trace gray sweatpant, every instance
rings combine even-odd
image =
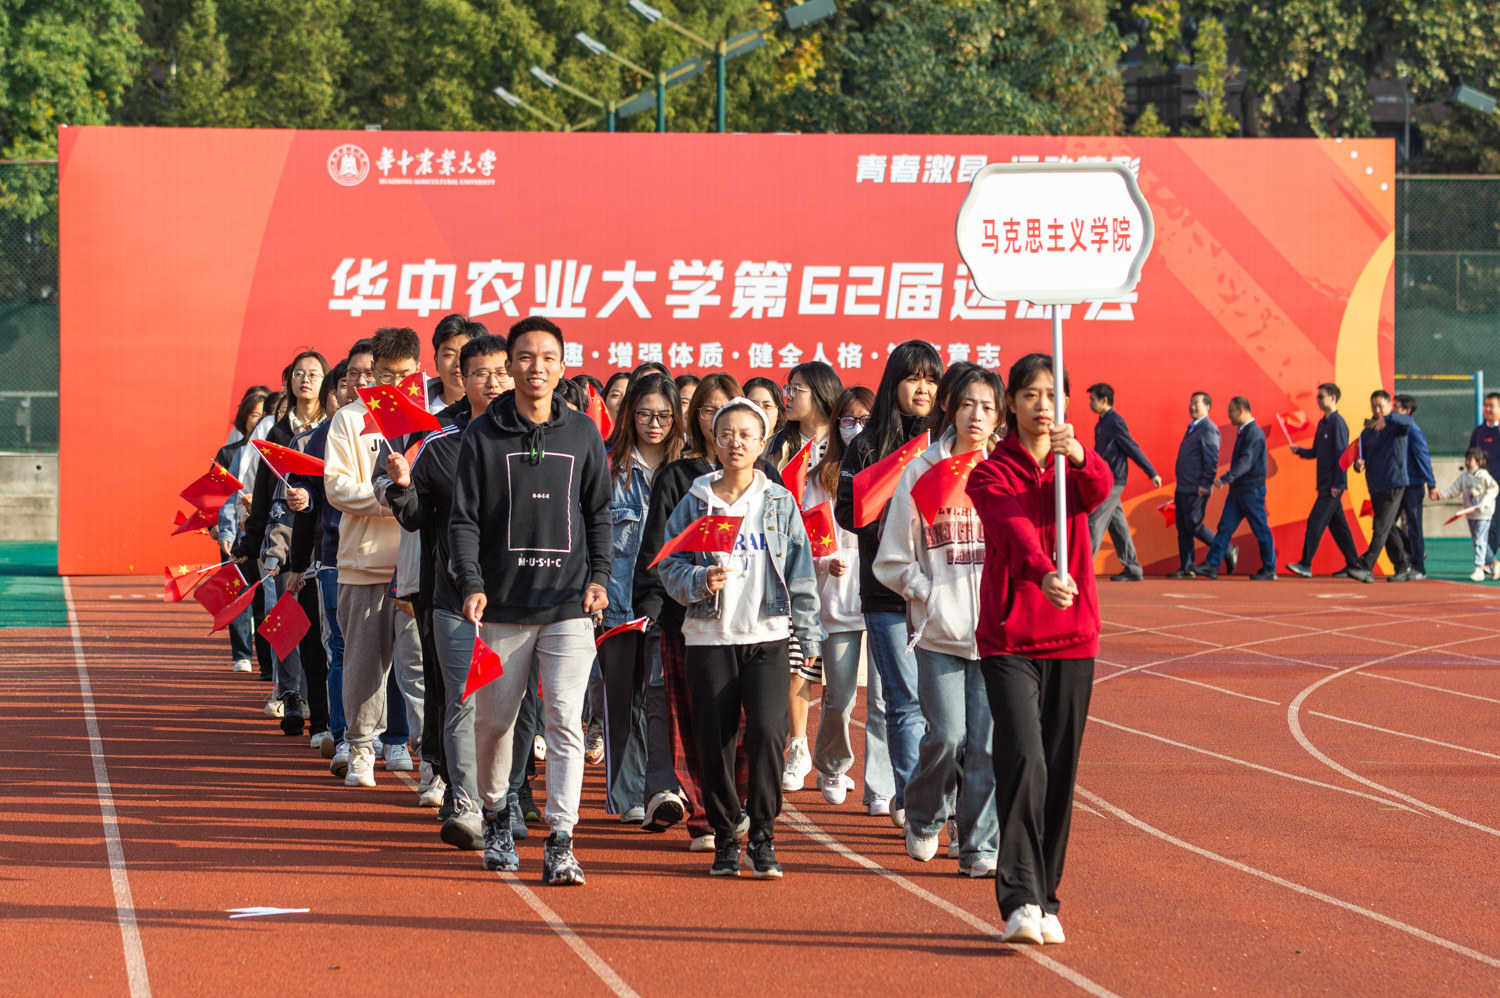
[[[357,585],[339,583],[337,615],[344,642],[343,677],[343,703],[347,727],[346,738],[352,747],[368,746],[386,726],[386,681],[393,664],[397,669],[397,683],[405,702],[411,741],[420,744],[424,690],[420,643],[414,619],[398,610],[387,594],[389,586],[381,584]]]
[[[1113,486],[1109,495],[1088,517],[1094,557],[1098,556],[1106,531],[1114,543],[1117,557],[1125,571],[1134,574],[1142,572],[1120,499],[1124,488],[1124,483]]]
[[[473,694],[478,783],[483,809],[492,814],[504,808],[510,787],[514,749],[514,730],[524,694],[531,679],[533,662],[543,690],[544,723],[543,734],[547,749],[547,819],[553,833],[570,834],[577,822],[584,767],[584,744],[581,716],[594,655],[593,630],[590,620],[581,618],[540,625],[482,623],[480,636],[501,658],[504,674]]]

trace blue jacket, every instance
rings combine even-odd
[[[1125,420],[1112,408],[1100,416],[1096,426],[1094,448],[1108,463],[1113,473],[1116,486],[1125,484],[1128,476],[1128,460],[1134,460],[1150,479],[1156,476],[1156,471],[1137,443],[1132,437]]]
[[[1267,452],[1265,434],[1253,418],[1236,428],[1236,438],[1228,471],[1220,478],[1221,482],[1229,485],[1229,493],[1235,496],[1265,487],[1267,472]]]
[[[629,622],[633,615],[632,583],[650,499],[652,484],[632,454],[629,473],[622,477],[612,477],[610,511],[613,535],[611,573],[606,588],[610,604],[603,614],[603,623],[608,628]]]
[[[1346,423],[1338,411],[1323,417],[1317,424],[1314,447],[1300,447],[1297,452],[1298,457],[1305,460],[1316,460],[1317,490],[1320,494],[1330,494],[1335,488],[1341,491],[1347,488],[1346,472],[1339,462],[1348,444],[1348,429]]]
[[[1408,487],[1425,485],[1428,489],[1436,487],[1435,478],[1431,463],[1428,445],[1421,427],[1413,422],[1407,438],[1407,471]]]
[[[1220,433],[1209,417],[1205,416],[1188,430],[1179,448],[1175,469],[1176,484],[1175,490],[1180,493],[1196,494],[1197,490],[1211,488],[1216,473],[1220,446]]]
[[[1410,416],[1393,413],[1386,416],[1384,428],[1380,432],[1367,428],[1361,434],[1362,449],[1368,488],[1373,493],[1406,487],[1409,483],[1407,475],[1407,455],[1409,432],[1415,425]]]
[[[765,497],[764,528],[768,553],[775,577],[768,577],[765,595],[765,613],[769,616],[791,616],[791,630],[800,642],[805,658],[819,656],[824,632],[818,618],[817,582],[810,545],[797,504],[785,487],[768,481]],[[668,556],[656,568],[669,597],[684,606],[688,618],[717,619],[720,605],[706,590],[707,567],[716,563],[711,553],[679,552]],[[693,522],[708,513],[704,499],[690,491],[680,501],[667,521],[665,536],[675,538]]]

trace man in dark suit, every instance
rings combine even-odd
[[[1419,425],[1414,422],[1407,434],[1407,468],[1408,484],[1401,499],[1402,509],[1396,530],[1400,535],[1410,558],[1409,581],[1425,580],[1425,547],[1422,522],[1424,500],[1429,490],[1436,487],[1427,441]],[[1411,395],[1401,394],[1393,397],[1393,412],[1414,418],[1418,405]]]
[[[1371,394],[1372,419],[1367,421],[1360,438],[1362,457],[1352,466],[1356,472],[1365,474],[1371,497],[1373,519],[1370,545],[1356,566],[1349,570],[1348,576],[1362,582],[1374,583],[1373,569],[1383,548],[1393,564],[1394,572],[1387,582],[1404,582],[1410,578],[1410,565],[1405,545],[1395,527],[1407,484],[1407,436],[1414,423],[1411,418],[1393,411],[1390,395],[1381,389]]]
[[[1314,447],[1291,446],[1292,453],[1302,459],[1317,460],[1316,477],[1317,498],[1307,520],[1302,559],[1286,566],[1294,575],[1312,578],[1311,566],[1325,529],[1331,534],[1346,562],[1344,572],[1358,562],[1358,552],[1344,512],[1342,496],[1347,488],[1347,475],[1339,460],[1348,446],[1348,427],[1337,409],[1341,394],[1337,384],[1325,383],[1318,386],[1317,401],[1323,416],[1317,424]]]
[[[1215,482],[1215,487],[1229,486],[1229,493],[1222,511],[1218,529],[1204,563],[1192,567],[1193,574],[1216,580],[1220,561],[1225,562],[1231,575],[1234,568],[1227,558],[1231,538],[1241,522],[1248,520],[1259,547],[1263,566],[1249,577],[1253,580],[1276,580],[1274,539],[1268,524],[1265,504],[1267,468],[1267,449],[1264,433],[1254,420],[1248,400],[1237,396],[1230,400],[1227,409],[1230,420],[1236,426],[1236,438],[1229,470]]]
[[[1174,498],[1175,516],[1181,568],[1167,577],[1174,579],[1192,578],[1195,539],[1211,545],[1215,536],[1204,525],[1204,515],[1216,472],[1220,442],[1219,430],[1210,420],[1211,398],[1207,393],[1197,392],[1191,396],[1189,405],[1190,423],[1180,445],[1175,467],[1176,487]],[[1237,562],[1238,550],[1232,545],[1227,556],[1230,573]]]
[[[1102,381],[1088,388],[1090,409],[1099,416],[1095,432],[1094,448],[1110,466],[1114,476],[1114,485],[1108,497],[1088,518],[1096,558],[1107,528],[1122,568],[1121,572],[1111,577],[1111,581],[1140,581],[1143,576],[1120,500],[1128,478],[1128,462],[1132,460],[1142,469],[1155,487],[1161,487],[1161,478],[1132,437],[1125,422],[1114,409],[1114,389]]]

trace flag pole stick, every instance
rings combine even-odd
[[[1066,506],[1066,486],[1065,475],[1067,464],[1067,455],[1055,455],[1056,554],[1056,563],[1060,581],[1065,585],[1068,581]],[[1054,403],[1054,419],[1057,426],[1066,421],[1065,410],[1063,348],[1061,306],[1053,303],[1052,308]]]

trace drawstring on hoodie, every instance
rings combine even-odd
[[[531,424],[528,436],[528,443],[530,460],[532,465],[539,465],[545,459],[544,434],[544,424]]]

